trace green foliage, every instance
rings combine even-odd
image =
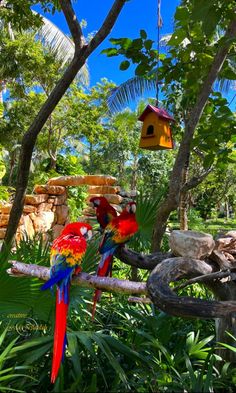
[[[164,191],[160,189],[155,195],[150,195],[141,193],[137,196],[136,200],[137,206],[136,216],[139,228],[138,232],[133,236],[129,242],[129,247],[139,252],[150,252],[151,244],[152,233],[154,226],[158,207],[164,195]]]
[[[24,377],[29,383],[29,379],[35,379],[23,373],[28,371],[29,367],[25,366],[18,366],[13,364],[9,365],[9,360],[12,356],[16,347],[16,343],[18,339],[17,337],[13,339],[9,342],[7,340],[7,333],[8,329],[3,330],[1,328],[0,339],[0,388],[1,392],[13,391],[14,392],[24,392],[21,390],[19,390],[19,385]]]
[[[152,40],[147,38],[147,34],[145,30],[140,30],[140,37],[135,39],[123,38],[117,38],[119,39],[112,38],[109,40],[115,47],[104,49],[101,53],[105,54],[109,57],[120,55],[124,56],[129,60],[125,60],[120,63],[120,70],[124,71],[128,69],[130,65],[130,61],[134,64],[138,64],[135,69],[135,75],[147,75],[157,66],[157,60],[158,52],[153,48],[153,44],[155,47],[155,42]],[[162,57],[164,56],[160,55]]]
[[[0,201],[8,201],[9,199],[9,195],[10,197],[11,193],[9,189],[9,187],[5,186],[1,186],[0,184]]]

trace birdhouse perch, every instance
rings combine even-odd
[[[175,120],[164,110],[153,106],[149,104],[140,116],[138,120],[142,121],[143,123],[140,142],[139,146],[145,149],[152,150],[173,149],[173,141],[170,127],[170,123]]]

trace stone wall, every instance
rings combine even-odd
[[[88,202],[91,197],[104,195],[109,202],[115,207],[118,212],[122,210],[120,206],[123,200],[122,196],[118,195],[120,191],[120,187],[116,185],[116,178],[110,176],[100,175],[87,175],[85,176],[63,176],[50,179],[46,185],[35,185],[32,195],[26,195],[23,213],[17,230],[16,241],[19,241],[27,233],[28,237],[32,238],[35,233],[52,233],[52,239],[56,238],[61,232],[64,227],[69,221],[69,209],[67,203],[67,187],[72,186],[78,186],[87,185],[89,196],[87,199],[88,206],[83,210],[83,217],[77,218],[82,221],[92,222],[95,218],[95,213],[94,209],[90,207]],[[4,239],[9,219],[10,211],[13,205],[8,202],[0,205],[0,239]]]

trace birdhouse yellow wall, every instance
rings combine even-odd
[[[167,149],[173,149],[173,144],[170,127],[168,120],[158,117],[155,113],[151,112],[144,119],[142,128],[140,144],[139,147],[152,150]]]

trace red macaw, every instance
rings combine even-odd
[[[136,202],[129,202],[125,207],[121,214],[113,219],[105,228],[104,235],[101,243],[99,247],[99,251],[102,256],[97,271],[97,276],[104,277],[108,276],[112,267],[113,256],[117,248],[125,243],[137,232],[138,228],[138,224],[136,220],[135,214],[136,210]],[[94,294],[92,314],[92,319],[94,319],[97,301],[99,301],[102,291],[97,289]]]
[[[89,224],[81,222],[79,223],[69,223],[63,230],[60,236],[53,241],[50,258],[51,269],[50,270],[50,278],[41,288],[43,291],[56,285],[56,312],[54,332],[54,338],[53,355],[51,377],[51,382],[54,383],[57,377],[64,354],[66,345],[66,334],[67,314],[69,303],[69,293],[71,280],[73,273],[77,274],[82,270],[80,265],[82,258],[85,253],[87,245],[86,239],[92,238],[92,228]]]
[[[92,197],[90,200],[91,204],[92,204],[96,211],[97,221],[99,222],[101,230],[104,230],[108,224],[113,218],[117,217],[117,213],[115,209],[109,203],[105,197]]]

